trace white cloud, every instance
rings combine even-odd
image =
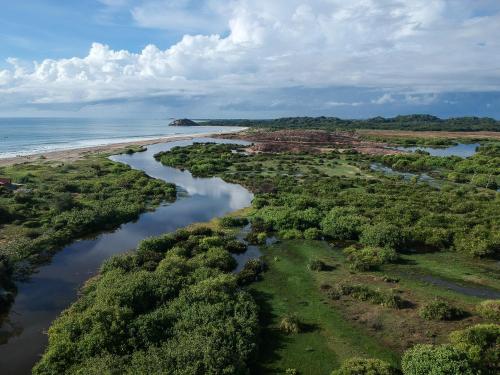
[[[362,102],[343,102],[333,101],[329,101],[324,104],[328,107],[337,107],[346,106],[350,106],[354,107],[359,106],[365,104]]]
[[[374,104],[382,105],[395,102],[395,100],[391,94],[387,93],[384,94],[378,98],[371,101]]]
[[[167,95],[186,96],[228,94],[234,96],[260,89],[300,87],[359,87],[380,89],[387,93],[371,103],[388,104],[395,101],[391,93],[403,94],[407,103],[416,104],[432,103],[440,92],[467,91],[500,91],[500,39],[500,13],[491,11],[489,16],[474,16],[478,2],[460,2],[449,0],[354,0],[347,2],[343,0],[265,0],[205,1],[198,11],[190,1],[149,0],[140,3],[123,0],[100,0],[108,6],[128,6],[136,22],[144,27],[212,30],[210,23],[215,22],[214,31],[225,27],[227,33],[186,34],[178,43],[165,50],[150,45],[137,53],[124,50],[116,51],[105,45],[94,42],[87,56],[55,60],[46,60],[26,65],[15,59],[10,60],[12,67],[0,72],[0,98],[30,103],[82,103],[118,99]],[[362,104],[357,102],[331,101],[330,106]]]

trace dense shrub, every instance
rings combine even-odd
[[[374,269],[383,264],[395,261],[397,258],[397,253],[393,249],[369,246],[359,249],[353,246],[344,249],[344,253],[347,257],[347,262],[350,268],[356,271],[366,271]]]
[[[283,230],[279,232],[279,236],[283,239],[289,240],[292,239],[301,239],[303,238],[303,234],[300,230],[294,229],[286,229],[288,230]]]
[[[484,225],[477,225],[470,230],[463,230],[456,234],[454,240],[454,246],[457,251],[476,257],[483,257],[495,254],[500,250],[500,234],[496,231],[492,230]]]
[[[449,345],[436,346],[428,345],[417,345],[404,353],[402,360],[403,375],[472,375],[477,374],[467,357],[466,353]]]
[[[397,249],[403,244],[404,240],[401,229],[394,225],[383,222],[371,225],[367,225],[363,227],[362,232],[360,236],[360,242],[365,245],[369,246],[382,247],[386,247],[390,248]]]
[[[341,368],[332,372],[331,375],[395,375],[399,372],[387,362],[377,359],[373,359],[355,358],[357,357],[346,360],[342,365]]]
[[[375,289],[364,285],[354,285],[341,283],[336,285],[335,285],[329,293],[330,298],[337,299],[341,296],[351,296],[352,298],[373,303],[392,308],[402,308],[405,303],[401,298],[391,290],[386,291],[386,290]]]
[[[346,240],[357,239],[362,227],[362,225],[367,221],[362,217],[353,213],[353,211],[345,208],[334,208],[325,216],[321,223],[321,225],[324,235],[335,240]]]
[[[251,188],[256,194],[254,201],[255,213],[253,227],[256,232],[282,231],[286,238],[316,238],[318,228],[324,237],[333,240],[360,240],[365,246],[388,247],[398,250],[404,245],[437,249],[449,249],[451,245],[458,250],[473,255],[493,257],[500,252],[500,235],[495,220],[498,207],[494,193],[477,192],[473,189],[448,185],[439,190],[424,184],[410,184],[391,179],[371,179],[343,178],[314,173],[313,165],[326,165],[325,159],[331,159],[332,154],[318,156],[290,153],[247,155],[230,152],[239,147],[232,145],[195,145],[166,153],[164,163],[179,167],[210,163],[217,166],[212,173],[229,180],[241,183]],[[433,168],[443,168],[460,163],[462,170],[456,172],[468,175],[477,169],[482,174],[496,173],[495,159],[484,155],[473,160],[458,158],[431,158]],[[428,155],[391,155],[382,160],[392,163],[400,162],[402,168],[415,162],[416,167]],[[368,161],[366,156],[348,156],[351,162],[364,163]],[[303,173],[300,177],[296,176],[298,165],[307,165],[307,169],[299,168]],[[234,169],[243,168],[247,173],[234,173]],[[469,231],[473,235],[468,238]]]
[[[202,373],[207,374],[246,373],[249,360],[256,348],[256,336],[258,328],[257,308],[251,296],[239,287],[236,275],[228,273],[234,266],[234,260],[225,248],[210,246],[214,244],[226,244],[231,241],[222,235],[217,237],[205,229],[197,229],[187,235],[185,231],[160,238],[156,241],[149,239],[139,246],[142,251],[113,258],[104,265],[100,276],[87,283],[79,300],[54,322],[49,331],[49,344],[45,354],[33,370],[34,374],[51,374],[74,373],[82,374],[115,373],[143,374],[150,373]],[[163,257],[153,269],[140,261],[141,254],[156,254]]]
[[[223,228],[227,228],[240,227],[248,224],[248,219],[247,219],[243,217],[235,217],[227,216],[220,219],[220,224]]]
[[[321,239],[322,234],[320,230],[316,228],[309,228],[304,231],[304,238],[308,240],[316,240]]]
[[[457,331],[451,333],[450,338],[451,344],[456,348],[466,353],[470,362],[474,364],[477,369],[481,371],[481,374],[498,374],[500,370],[500,325],[496,324],[480,324]]]
[[[476,310],[478,314],[482,316],[484,318],[497,321],[500,321],[500,300],[485,300],[476,306]]]
[[[247,285],[255,281],[259,280],[261,273],[265,271],[266,267],[265,263],[260,259],[250,259],[244,266],[242,270],[238,273],[237,278],[239,285]]]
[[[419,313],[420,317],[427,320],[452,320],[461,318],[465,315],[464,311],[456,307],[450,305],[447,301],[441,300],[435,300],[424,305],[420,308]]]
[[[0,224],[12,224],[10,229],[7,233],[0,227],[0,236],[4,240],[0,249],[0,255],[8,256],[9,262],[16,271],[28,272],[41,258],[45,259],[63,246],[76,239],[94,233],[115,228],[122,223],[136,219],[140,213],[163,202],[175,199],[176,193],[175,185],[148,177],[145,173],[132,169],[128,166],[113,162],[104,157],[92,157],[69,164],[51,163],[32,163],[0,168],[0,175],[10,176],[25,185],[15,190],[0,194]],[[25,228],[35,228],[30,231]]]

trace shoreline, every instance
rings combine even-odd
[[[12,157],[0,158],[0,167],[10,166],[18,164],[37,162],[57,161],[66,162],[79,160],[91,154],[108,153],[132,146],[146,146],[161,143],[166,143],[174,141],[187,140],[195,138],[200,138],[210,137],[215,135],[234,134],[247,130],[247,128],[243,127],[237,130],[225,130],[217,132],[182,134],[173,135],[144,140],[139,140],[127,142],[112,143],[105,145],[84,147],[35,153],[27,155],[23,155]]]

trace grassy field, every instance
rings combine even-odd
[[[476,280],[484,280],[483,284],[493,287],[500,285],[495,280],[494,264],[490,262],[476,262],[456,254],[433,253],[403,256],[399,263],[384,266],[376,271],[359,273],[350,271],[347,267],[341,249],[333,247],[323,241],[287,240],[262,249],[265,260],[269,267],[261,280],[250,287],[262,310],[263,324],[261,355],[255,373],[272,374],[283,374],[288,368],[297,370],[299,374],[328,374],[346,359],[356,356],[382,359],[398,366],[401,353],[417,343],[445,343],[450,332],[485,321],[473,313],[475,306],[482,298],[469,296],[418,280],[413,277],[416,270],[422,274],[433,274],[447,280],[460,280],[465,283],[468,279],[459,275],[473,274]],[[347,283],[355,285],[367,285],[378,290],[393,291],[409,304],[406,308],[395,309],[344,297],[339,300],[330,300],[323,289],[327,285],[333,286],[340,283]],[[462,319],[453,321],[427,321],[418,316],[419,307],[437,297],[445,299],[469,313]],[[303,333],[288,335],[279,330],[280,319],[289,314],[296,314],[303,326]],[[307,265],[313,260],[322,260],[328,267],[328,271],[312,272]],[[453,261],[454,267],[442,267],[445,259]]]
[[[343,360],[354,356],[377,357],[397,364],[398,357],[392,350],[383,348],[377,340],[367,335],[363,329],[345,319],[339,310],[334,308],[320,291],[321,275],[309,270],[307,265],[311,259],[320,258],[332,266],[336,261],[332,256],[334,252],[326,243],[315,241],[285,241],[263,249],[265,259],[269,267],[262,280],[251,287],[262,308],[265,317],[260,363],[257,373],[268,373],[272,374],[283,373],[288,368],[295,368],[302,374],[327,374],[340,365]],[[304,332],[294,335],[284,335],[278,328],[281,317],[289,313],[296,313],[304,327]]]

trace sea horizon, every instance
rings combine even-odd
[[[0,159],[37,154],[48,152],[68,150],[90,147],[103,146],[119,143],[146,141],[169,136],[218,132],[230,128],[210,126],[172,127],[168,125],[171,119],[125,119],[121,118],[109,119],[96,118],[28,117],[17,117],[13,118],[0,118]],[[198,118],[198,122],[206,121]]]

